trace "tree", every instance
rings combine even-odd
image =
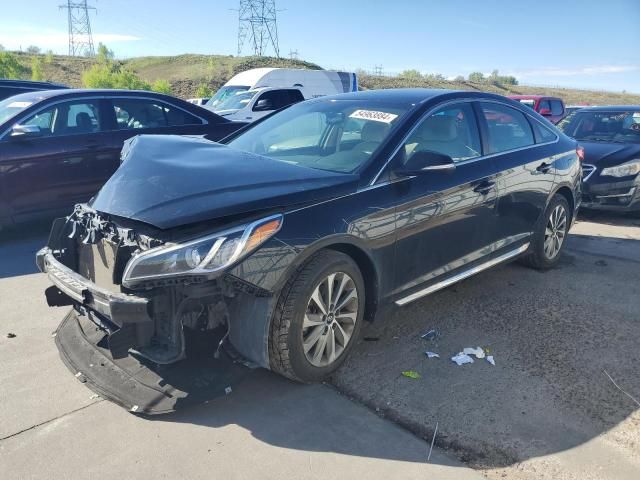
[[[169,95],[173,94],[172,93],[172,88],[170,84],[167,80],[159,79],[154,82],[151,87],[152,91]]]
[[[455,77],[454,81],[459,82],[464,82],[465,80],[464,76],[460,75],[459,75]]]
[[[44,77],[42,69],[42,59],[38,56],[33,56],[31,62],[31,79],[34,81],[40,81],[44,80]]]
[[[45,62],[46,64],[50,64],[52,63],[54,59],[54,55],[52,50],[48,50],[45,55]]]
[[[108,63],[112,61],[115,57],[113,50],[108,49],[107,46],[102,43],[99,43],[98,46],[96,58],[99,63]]]
[[[484,75],[480,72],[473,72],[468,75],[468,81],[476,83],[480,83],[485,81],[485,79]]]
[[[196,91],[196,97],[201,98],[209,98],[213,95],[213,91],[209,85],[205,83],[200,83]]]
[[[8,52],[0,52],[0,78],[15,79],[20,78],[25,71],[25,67],[22,66],[18,61],[15,55]]]
[[[27,47],[26,52],[30,54],[34,54],[35,55],[40,54],[41,50],[40,48],[34,45],[31,45]]]
[[[5,47],[1,44],[0,45],[0,52],[4,52],[5,51]]]

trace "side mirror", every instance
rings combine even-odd
[[[267,111],[274,110],[273,102],[271,100],[267,99],[261,99],[256,102],[256,103],[253,108],[253,111]]]
[[[448,155],[432,151],[417,151],[412,155],[404,166],[396,170],[397,174],[405,176],[421,175],[433,171],[452,171],[456,168],[453,159]]]
[[[552,114],[551,110],[547,108],[542,108],[544,109],[540,109],[538,113],[543,116],[551,116]]]
[[[40,127],[33,125],[21,125],[17,124],[12,127],[10,137],[15,139],[19,139],[37,137],[41,136],[42,133]]]

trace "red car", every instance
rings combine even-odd
[[[556,125],[565,115],[565,106],[563,100],[559,98],[539,95],[513,95],[507,97],[509,98],[518,101],[530,107]]]

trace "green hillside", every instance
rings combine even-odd
[[[320,69],[320,66],[305,61],[262,57],[237,57],[233,56],[184,54],[184,55],[160,57],[140,57],[116,61],[135,73],[142,79],[151,83],[157,80],[167,80],[171,85],[173,94],[182,98],[194,97],[199,85],[206,84],[214,91],[223,84],[234,74],[247,69],[267,66]],[[449,81],[432,76],[421,78],[408,78],[385,76],[377,76],[360,73],[360,85],[362,89],[412,87],[442,88],[487,91],[506,95],[513,94],[541,94],[558,96],[564,99],[567,104],[640,104],[640,95],[623,93],[562,88],[534,87],[519,85],[505,85],[489,82]],[[47,80],[64,83],[74,87],[82,87],[81,74],[93,64],[93,59],[74,57],[41,55],[43,77]],[[30,73],[33,56],[25,53],[17,53],[18,59],[24,67],[27,78]]]

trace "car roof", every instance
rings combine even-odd
[[[421,103],[432,98],[443,95],[453,93],[462,93],[463,91],[450,90],[444,89],[410,88],[399,88],[397,89],[389,89],[367,90],[339,94],[320,98],[328,98],[346,100],[367,100],[394,101],[412,103]]]
[[[534,100],[546,98],[553,99],[562,100],[558,97],[546,95],[510,95],[507,97],[516,100],[524,100],[529,99]]]
[[[15,87],[34,88],[38,88],[45,89],[53,87],[63,89],[68,89],[69,87],[65,85],[60,83],[41,81],[24,80],[10,79],[6,79],[0,78],[0,87],[7,86]]]
[[[625,112],[631,110],[640,110],[640,105],[614,105],[612,106],[591,106],[581,107],[581,110],[590,111],[598,111],[619,112]]]

